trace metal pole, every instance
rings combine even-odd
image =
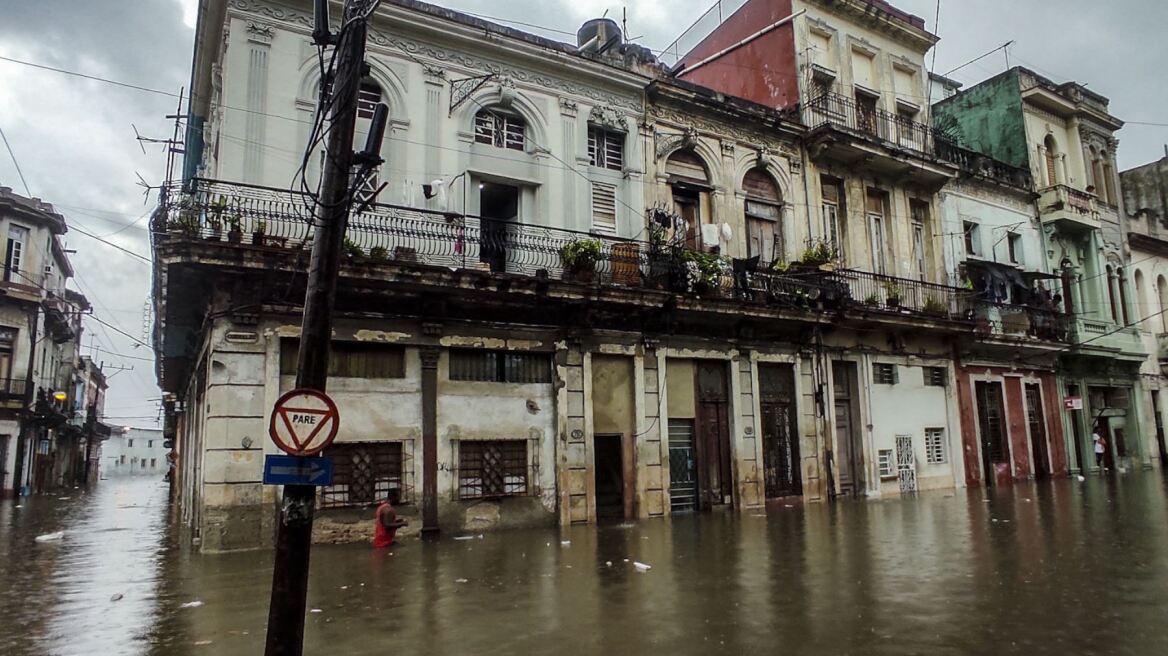
[[[362,72],[367,26],[361,16],[365,3],[360,0],[347,0],[337,45],[337,64],[328,117],[330,128],[319,198],[314,214],[316,224],[309,270],[298,357],[296,387],[325,391],[326,387],[332,326],[331,317],[335,296],[341,252],[351,201],[349,194],[350,174],[354,158],[353,143],[358,87]],[[315,496],[315,488],[310,486],[285,486],[280,509],[267,633],[265,656],[300,656],[302,650]]]

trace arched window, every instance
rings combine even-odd
[[[1100,187],[1101,193],[1105,190],[1106,194],[1105,201],[1113,206],[1118,204],[1116,191],[1114,185],[1114,175],[1109,153],[1103,153],[1102,167],[1103,183]]]
[[[693,150],[685,149],[674,152],[666,161],[665,170],[671,188],[674,212],[681,218],[685,225],[685,242],[687,247],[695,249],[702,243],[700,232],[701,226],[705,221],[702,215],[702,206],[708,206],[710,187],[708,173],[703,161]],[[719,244],[715,243],[706,245],[714,246]]]
[[[1093,145],[1089,148],[1091,172],[1091,184],[1094,188],[1094,192],[1102,199],[1105,193],[1103,180],[1104,176],[1102,168],[1102,164],[1098,150]]]
[[[484,108],[474,116],[475,142],[491,145],[496,147],[522,151],[526,150],[526,124],[523,118],[517,115],[498,108]]]
[[[1163,275],[1158,277],[1156,286],[1158,307],[1156,308],[1160,318],[1161,333],[1168,333],[1168,282]]]
[[[1135,275],[1136,311],[1136,320],[1141,321],[1150,316],[1148,303],[1146,286],[1143,274],[1141,270],[1137,269]]]
[[[743,188],[746,196],[744,206],[748,258],[759,257],[762,265],[768,265],[783,256],[785,248],[782,220],[782,198],[777,184],[765,169],[758,167],[750,170],[744,175]]]
[[[1045,162],[1046,175],[1048,186],[1053,186],[1059,183],[1057,171],[1057,157],[1058,155],[1057,144],[1053,136],[1049,134],[1044,138]]]

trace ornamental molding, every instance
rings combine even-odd
[[[798,152],[789,144],[775,140],[763,131],[709,120],[702,117],[654,105],[649,108],[649,114],[653,120],[671,124],[675,127],[685,129],[694,129],[720,140],[731,140],[753,149],[765,147],[770,154],[781,155],[788,157],[798,157]]]
[[[698,130],[691,126],[686,126],[680,134],[670,134],[659,132],[654,133],[655,143],[656,141],[655,152],[657,158],[662,158],[676,150],[688,147],[694,147],[698,142],[700,136]]]
[[[248,21],[246,28],[247,40],[251,42],[263,45],[270,45],[274,36],[274,27],[267,24]]]
[[[642,108],[639,101],[603,91],[554,76],[517,67],[492,60],[475,57],[427,43],[412,40],[371,27],[368,36],[369,42],[382,48],[404,52],[412,58],[426,58],[447,66],[453,65],[509,78],[519,83],[540,87],[548,90],[587,98],[596,104],[613,106],[638,114]],[[311,30],[314,24],[310,14],[262,0],[229,0],[229,7],[238,11],[257,14],[279,22],[290,23]]]
[[[588,122],[620,131],[624,131],[627,127],[625,123],[624,116],[617,108],[607,105],[596,105],[590,111]]]

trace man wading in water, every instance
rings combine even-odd
[[[388,491],[387,499],[379,505],[375,513],[376,525],[375,538],[373,546],[376,549],[389,547],[393,544],[397,530],[408,523],[404,520],[398,519],[394,505],[399,503],[399,491],[396,487]]]

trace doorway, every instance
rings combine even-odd
[[[626,518],[625,503],[623,448],[623,436],[619,434],[594,435],[594,462],[596,515],[599,521],[610,520],[622,520]]]
[[[694,433],[694,421],[690,419],[670,419],[668,425],[670,480],[670,504],[672,513],[686,513],[697,510],[698,482]]]
[[[1074,447],[1074,453],[1079,471],[1085,473],[1090,466],[1090,463],[1084,459],[1082,422],[1081,415],[1083,410],[1070,410],[1072,437],[1071,441]],[[1073,398],[1077,397],[1081,399],[1080,394],[1079,386],[1071,384],[1067,386],[1067,396]]]
[[[760,406],[762,425],[765,493],[767,498],[801,495],[801,475],[794,389],[794,368],[790,365],[764,364],[759,369]]]
[[[492,272],[505,272],[506,266],[509,228],[517,222],[519,213],[519,188],[515,186],[489,182],[480,183],[480,214],[481,220],[479,261],[488,264]]]
[[[0,435],[0,496],[3,495],[8,483],[8,477],[7,462],[11,435]]]
[[[863,453],[858,428],[859,422],[857,365],[852,362],[832,362],[835,428],[835,459],[836,475],[839,482],[840,496],[859,496],[865,489],[863,470]]]
[[[1159,390],[1151,390],[1152,407],[1154,418],[1155,432],[1160,456],[1162,460],[1168,462],[1168,447],[1166,445],[1163,421],[1161,410]]]
[[[733,503],[733,482],[731,472],[729,435],[729,398],[727,388],[727,363],[715,361],[699,361],[696,368],[697,400],[697,428],[696,443],[699,490],[699,508],[707,509],[713,506]]]
[[[978,415],[984,484],[989,488],[997,484],[996,474],[998,466],[1004,464],[1008,474],[1009,464],[1009,451],[1006,439],[1007,434],[1002,396],[1002,387],[1001,382],[977,381],[975,387]]]
[[[1045,417],[1043,409],[1040,387],[1038,384],[1031,383],[1026,385],[1024,389],[1032,451],[1033,471],[1035,479],[1043,479],[1048,477],[1052,474],[1049,456]]]

